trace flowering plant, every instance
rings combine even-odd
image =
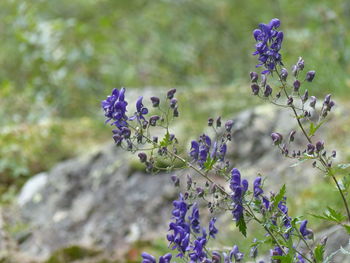
[[[190,143],[188,158],[182,156],[178,151],[179,142],[175,134],[171,133],[170,124],[179,116],[178,101],[175,97],[176,89],[169,90],[163,100],[158,97],[151,97],[152,112],[143,103],[143,96],[136,101],[136,112],[128,114],[124,87],[121,90],[115,89],[101,104],[108,122],[114,127],[113,138],[117,146],[138,154],[140,161],[145,164],[147,171],[154,172],[164,169],[158,165],[159,160],[169,160],[167,170],[174,168],[190,169],[205,179],[205,186],[201,188],[191,176],[186,177],[187,192],[179,194],[179,198],[173,202],[173,210],[167,238],[171,250],[177,251],[175,258],[170,252],[158,259],[145,252],[141,255],[143,263],[168,263],[172,260],[194,263],[198,262],[217,263],[243,262],[249,258],[235,245],[229,250],[209,248],[209,242],[217,236],[216,217],[211,217],[206,224],[200,217],[198,200],[205,200],[210,213],[231,213],[232,218],[242,235],[246,236],[250,221],[256,221],[266,233],[262,240],[254,239],[249,256],[254,259],[258,258],[258,248],[263,244],[270,244],[270,262],[329,262],[332,258],[325,255],[326,240],[316,243],[312,229],[308,229],[308,221],[299,217],[292,217],[288,210],[285,185],[276,193],[268,193],[264,191],[264,180],[260,175],[250,184],[237,168],[233,168],[226,156],[227,149],[232,138],[233,120],[223,122],[220,117],[215,119],[209,117],[208,124],[215,132],[215,136],[211,137],[204,133]],[[288,71],[284,66],[281,53],[284,32],[278,30],[281,22],[275,18],[267,24],[262,24],[252,33],[257,43],[254,55],[258,56],[259,63],[256,67],[264,69],[260,73],[250,72],[252,94],[278,107],[290,109],[301,132],[293,130],[286,136],[276,131],[271,134],[272,143],[278,148],[285,157],[294,159],[300,162],[311,161],[312,165],[334,181],[344,206],[344,213],[328,208],[327,212],[316,217],[341,225],[350,233],[350,214],[346,196],[350,180],[339,180],[333,168],[333,160],[337,152],[326,150],[326,142],[314,139],[318,131],[335,105],[330,94],[325,97],[320,108],[317,104],[317,98],[309,95],[307,89],[301,94],[301,87],[306,82],[312,82],[315,76],[315,71],[309,71],[303,76],[305,62],[301,57],[292,68],[290,77]],[[296,135],[303,137],[307,142],[303,149],[291,149]],[[186,179],[173,175],[172,180],[176,186]],[[228,181],[228,188],[215,181],[219,176]],[[278,85],[273,88],[273,79],[277,79]],[[214,172],[218,177],[212,177]]]

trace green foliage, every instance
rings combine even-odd
[[[316,262],[319,263],[323,262],[325,250],[325,246],[320,244],[318,244],[314,250],[314,254]]]

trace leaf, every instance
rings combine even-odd
[[[273,201],[273,208],[279,207],[278,206],[278,205],[283,199],[286,193],[286,188],[285,183],[281,188],[278,194],[274,196]]]
[[[339,212],[338,212],[330,207],[327,207],[328,210],[327,211],[322,214],[324,215],[319,215],[311,214],[312,216],[316,218],[321,219],[338,223],[340,223],[346,218]]]
[[[247,234],[247,231],[246,233],[247,228],[244,218],[244,217],[243,215],[240,219],[240,220],[237,221],[236,225],[241,233],[242,233],[242,234],[245,238]]]
[[[350,167],[350,163],[344,163],[342,164],[338,164],[337,167],[341,169],[346,169]]]
[[[347,232],[349,235],[350,233],[350,225],[342,225]]]
[[[318,129],[322,126],[325,121],[323,121],[321,122],[315,126],[315,125],[312,121],[310,124],[309,135],[310,137],[314,135]]]
[[[206,171],[208,171],[212,170],[212,169],[216,162],[216,159],[213,159],[209,156],[208,155],[206,162],[204,163],[204,167]]]
[[[279,260],[280,263],[293,263],[293,256],[289,254],[281,256],[273,256],[272,259],[276,259]]]
[[[167,132],[164,137],[162,141],[160,142],[160,146],[162,147],[166,147],[170,145],[171,143],[170,136],[169,132]]]
[[[315,259],[317,263],[319,262],[321,263],[323,262],[325,249],[324,245],[319,245],[321,244],[317,245],[314,251],[314,253]]]

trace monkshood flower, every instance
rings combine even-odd
[[[306,228],[308,222],[309,221],[305,220],[301,222],[300,228],[300,232],[304,238],[311,239],[313,238],[313,232],[309,229]]]
[[[114,125],[119,128],[119,127],[123,127],[127,126],[127,121],[128,119],[126,115],[126,108],[128,104],[125,100],[125,88],[123,88],[119,91],[118,89],[114,88],[111,95],[106,98],[108,99],[101,101],[101,106],[105,113],[105,117],[107,118],[106,123],[111,121],[112,119],[113,121],[110,125]]]
[[[215,239],[215,235],[218,233],[218,229],[215,226],[216,219],[215,217],[211,219],[209,223],[209,235],[213,238]]]
[[[236,245],[234,245],[232,249],[229,253],[230,254],[225,253],[225,252],[223,253],[224,263],[228,263],[239,262],[243,259],[244,255],[244,254],[240,252],[238,246]],[[234,261],[231,260],[235,259],[234,260]]]
[[[244,180],[241,181],[241,175],[238,169],[234,168],[231,172],[231,176],[230,187],[233,193],[232,192],[231,198],[233,202],[233,208],[232,213],[235,220],[238,221],[242,218],[243,214],[243,210],[242,201],[244,193],[247,191],[248,187],[248,181],[244,179]]]
[[[275,248],[270,250],[270,255],[273,256],[281,256],[283,255],[283,251],[279,246],[275,246],[277,247],[273,247]]]
[[[259,56],[258,60],[261,62],[256,66],[258,67],[263,65],[266,69],[261,74],[267,74],[271,72],[275,69],[277,64],[283,65],[282,62],[282,57],[279,52],[281,48],[283,39],[283,32],[277,30],[280,25],[279,19],[275,18],[270,21],[270,24],[259,24],[259,29],[255,29],[253,32],[253,36],[257,42],[256,47],[256,51],[252,54]]]
[[[156,259],[151,255],[145,252],[144,252],[141,254],[142,258],[142,263],[157,263]],[[159,258],[159,263],[169,263],[171,262],[172,254],[171,256],[170,252]]]
[[[194,245],[191,247],[193,252],[189,253],[189,256],[191,260],[189,263],[192,263],[203,262],[204,259],[207,259],[207,255],[204,249],[207,242],[207,235],[204,228],[203,230],[202,228],[202,235],[201,237],[197,237],[195,241],[194,240]]]
[[[253,185],[254,189],[253,188],[254,192],[254,197],[257,198],[262,194],[263,194],[263,191],[261,187],[261,183],[262,179],[261,177],[257,177],[254,181]]]
[[[212,143],[211,139],[208,135],[204,134],[200,136],[198,141],[194,140],[191,143],[191,147],[190,152],[189,154],[194,161],[196,161],[201,168],[204,168],[204,164],[207,160],[209,156],[212,160],[218,160],[222,162],[224,161],[227,150],[227,146],[225,142],[221,142],[219,146],[217,142]]]
[[[200,219],[197,203],[194,203],[194,204],[192,208],[192,215],[188,217],[192,230],[196,233],[200,233],[200,224],[199,217]]]
[[[144,115],[148,114],[148,110],[145,106],[144,108],[143,101],[142,103],[143,98],[141,95],[136,102],[136,110],[135,115],[129,118],[131,120],[138,119],[139,121],[141,120],[145,120]]]

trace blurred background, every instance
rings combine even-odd
[[[58,163],[80,155],[111,141],[109,127],[105,125],[100,103],[115,87],[127,87],[128,91],[138,94],[145,90],[164,92],[176,86],[181,98],[181,119],[191,136],[196,136],[204,127],[209,114],[214,110],[220,115],[229,117],[260,102],[250,97],[249,72],[255,69],[256,58],[251,55],[254,48],[252,31],[260,22],[267,23],[275,16],[281,20],[281,27],[285,34],[282,52],[284,63],[290,67],[302,55],[308,69],[315,69],[317,74],[311,90],[313,94],[321,96],[331,92],[339,102],[346,105],[350,95],[350,2],[345,0],[268,0],[264,1],[252,0],[245,1],[231,0],[116,0],[63,0],[59,1],[37,0],[2,0],[0,4],[0,31],[2,38],[0,45],[0,196],[2,207],[10,206],[25,182],[34,175],[49,170]],[[195,97],[198,104],[195,111],[191,105]]]

